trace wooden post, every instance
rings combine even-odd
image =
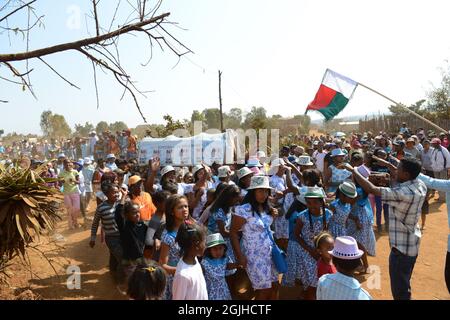
[[[219,75],[219,95],[220,113],[220,118],[221,132],[224,132],[223,121],[223,115],[222,104],[221,87],[221,77],[222,73],[219,69],[218,73]]]
[[[369,87],[363,84],[359,83],[357,84],[360,85],[365,88],[377,94],[390,101],[396,105],[401,107],[408,112],[421,119],[422,120],[440,131],[442,131],[446,133],[450,132],[449,131],[440,127],[429,120],[421,116],[408,108],[403,106],[392,99]]]

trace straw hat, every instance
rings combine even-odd
[[[254,172],[250,169],[246,167],[245,167],[241,168],[241,169],[237,171],[237,176],[239,180],[244,177],[250,174],[254,174]]]
[[[246,189],[248,190],[259,189],[272,189],[269,184],[269,178],[266,176],[257,175],[252,177],[251,180],[250,187]]]
[[[312,162],[310,157],[308,156],[300,156],[297,161],[298,164],[302,166],[311,166],[315,164]]]
[[[351,182],[346,181],[339,185],[339,189],[342,193],[348,197],[353,199],[357,197],[358,196],[355,184]]]
[[[171,166],[165,166],[161,171],[161,178],[166,174],[170,172],[175,171],[175,168]]]
[[[209,248],[219,245],[226,245],[226,243],[224,240],[223,236],[219,233],[215,233],[207,236],[206,243],[206,247]]]
[[[131,186],[141,181],[143,179],[140,176],[136,175],[132,176],[131,176],[128,181],[128,185]]]
[[[348,236],[338,237],[335,239],[334,249],[328,252],[334,257],[345,260],[353,260],[361,258],[363,255],[363,251],[359,249],[356,241],[353,237]]]
[[[218,168],[218,177],[221,178],[227,177],[229,175],[233,175],[234,173],[230,168],[229,166],[223,166]]]

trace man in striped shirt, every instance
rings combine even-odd
[[[119,190],[117,185],[107,182],[102,185],[102,190],[108,199],[101,203],[97,208],[93,221],[91,231],[90,247],[92,248],[95,246],[96,236],[100,220],[105,234],[105,241],[110,253],[109,267],[111,272],[113,273],[117,281],[120,282],[121,272],[121,264],[123,253],[120,237],[119,229],[116,222],[115,217],[116,208],[119,202]]]
[[[424,183],[417,178],[421,171],[421,163],[416,158],[406,157],[401,160],[399,166],[396,168],[398,185],[393,188],[377,187],[364,178],[355,168],[353,171],[353,175],[360,186],[368,193],[377,196],[381,196],[381,200],[385,203],[389,205],[389,237],[391,249],[389,260],[389,268],[391,283],[391,290],[395,300],[411,300],[411,293],[410,280],[418,254],[421,236],[421,232],[418,223],[422,206],[426,197],[427,189]]]

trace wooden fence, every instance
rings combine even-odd
[[[389,133],[397,133],[404,122],[406,123],[408,128],[415,132],[418,128],[422,128],[426,131],[431,130],[438,134],[437,129],[420,119],[416,117],[407,115],[403,116],[383,115],[370,117],[366,116],[364,120],[361,119],[359,122],[359,132],[365,132],[370,131],[376,134],[381,131]],[[434,123],[443,129],[450,130],[450,119],[437,119]]]

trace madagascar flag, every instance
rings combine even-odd
[[[316,110],[323,114],[327,121],[332,119],[343,110],[351,98],[358,84],[358,83],[329,69],[327,69],[319,89],[313,101],[307,107],[305,114],[310,110]]]

